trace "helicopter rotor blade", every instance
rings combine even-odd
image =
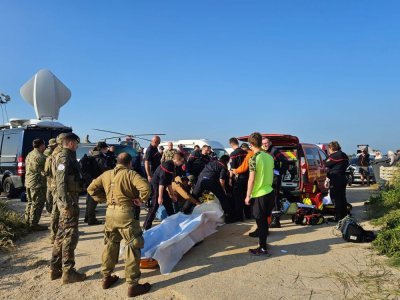
[[[159,133],[150,133],[148,134],[141,134],[133,135],[133,137],[146,136],[154,135],[163,136],[167,134]]]
[[[116,139],[126,137],[125,135],[120,135],[120,136],[106,137],[106,139]]]
[[[116,134],[123,136],[131,136],[130,134],[126,134],[118,132],[111,131],[99,129],[92,129],[94,130],[102,132],[104,132]]]
[[[145,140],[151,142],[151,140],[149,139],[144,138],[140,137],[137,137],[137,139]]]

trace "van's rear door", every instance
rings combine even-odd
[[[301,183],[300,180],[300,165],[298,148],[299,146],[299,141],[298,137],[292,135],[284,134],[262,134],[263,138],[267,138],[271,141],[273,146],[279,149],[285,157],[288,162],[288,169],[285,174],[282,174],[282,180],[281,184],[282,190],[286,190],[291,191],[299,189]],[[245,136],[237,138],[241,141],[248,141],[248,136]]]
[[[262,134],[262,138],[267,138],[271,141],[273,146],[288,146],[297,147],[299,143],[299,141],[298,137],[290,135],[284,134]],[[238,138],[238,140],[247,142],[249,136],[243,136]]]

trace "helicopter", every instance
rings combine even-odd
[[[161,136],[167,135],[163,133],[156,133],[136,134],[127,134],[119,132],[112,131],[100,129],[92,129],[100,132],[104,132],[112,134],[116,134],[118,136],[113,136],[105,138],[104,137],[104,141],[110,140],[111,139],[115,139],[122,145],[127,145],[131,146],[138,151],[139,151],[143,148],[140,144],[136,139],[139,139],[147,141],[151,141],[152,140],[144,137],[145,136],[152,136],[156,135]],[[121,139],[125,138],[125,140]]]

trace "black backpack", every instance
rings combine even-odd
[[[79,162],[81,169],[83,179],[86,185],[89,185],[93,179],[94,179],[101,175],[101,169],[98,163],[95,158],[95,157],[85,154],[81,159]]]
[[[375,238],[375,234],[371,231],[364,230],[361,225],[360,225],[352,218],[348,216],[338,222],[337,228],[341,231],[343,239],[349,242],[359,243],[372,242]]]

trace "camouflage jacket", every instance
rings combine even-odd
[[[79,195],[83,190],[82,177],[79,164],[76,158],[76,152],[65,148],[55,156],[54,159],[55,172],[53,173],[55,177],[55,182],[57,194],[57,201],[64,207],[70,206],[74,204],[78,205]]]
[[[150,195],[150,186],[147,180],[134,171],[129,169],[122,165],[119,164],[112,170],[107,171],[92,181],[87,190],[88,194],[92,196],[95,201],[102,202],[107,201],[107,204],[126,205],[132,206],[132,199],[138,198],[143,202],[147,201]]]
[[[53,149],[49,147],[47,148],[46,149],[43,154],[46,156],[44,157],[48,157],[53,153]]]
[[[46,188],[46,181],[44,176],[45,156],[36,149],[33,149],[27,156],[25,161],[26,165],[25,186],[28,188]]]
[[[47,188],[52,187],[52,178],[51,165],[53,149],[51,148],[47,148],[44,153],[44,154],[46,157],[44,171],[43,175],[47,177]]]
[[[56,187],[55,180],[56,164],[55,159],[57,155],[61,152],[63,148],[59,146],[52,151],[51,155],[46,158],[45,169],[45,176],[47,176],[47,181],[48,187],[54,190]]]
[[[166,162],[164,161],[172,160],[174,156],[177,152],[177,150],[173,149],[170,150],[168,149],[164,151],[161,159],[161,162]]]

